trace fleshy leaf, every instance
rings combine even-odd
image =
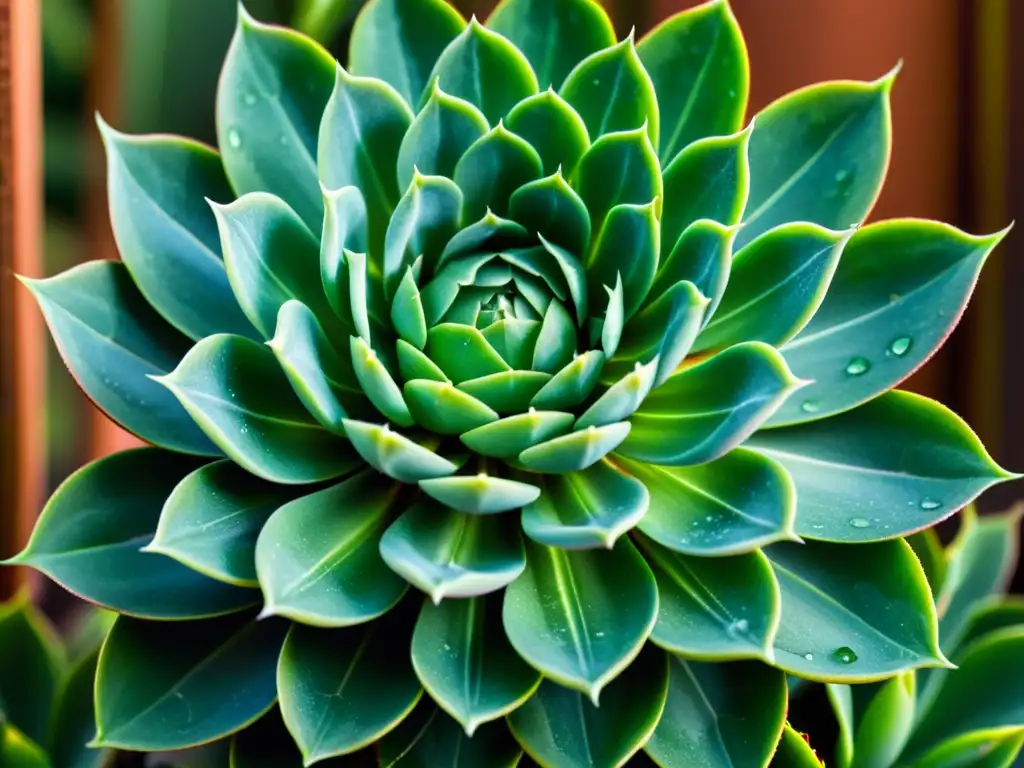
[[[812,748],[808,738],[797,731],[787,722],[784,726],[781,738],[768,768],[825,768],[824,763],[818,759],[816,752]]]
[[[350,340],[350,351],[354,372],[364,393],[378,410],[389,420],[402,427],[410,427],[415,424],[398,385],[375,351],[363,339],[353,336]]]
[[[39,743],[46,743],[50,733],[54,704],[60,688],[67,664],[59,636],[44,615],[29,601],[24,593],[0,606],[0,652],[9,661],[0,668],[0,698],[4,723],[17,728],[20,735]],[[13,768],[20,768],[21,764],[14,761]],[[5,755],[0,750],[0,759]]]
[[[626,422],[618,422],[599,426],[590,426],[530,447],[519,454],[518,461],[526,468],[534,472],[549,473],[560,473],[583,470],[593,465],[620,446],[630,432],[630,424]]]
[[[414,108],[420,103],[420,97],[430,80],[430,73],[437,59],[448,45],[465,28],[465,22],[457,10],[444,0],[370,0],[361,11],[353,27],[349,46],[350,70],[353,74],[375,78],[387,82],[401,94],[408,105]]]
[[[374,742],[402,721],[412,710],[423,692],[408,659],[409,630],[404,616],[395,618],[390,614],[383,619],[360,627],[324,629],[294,624],[289,632],[282,648],[277,673],[281,711],[288,729],[294,737],[307,765],[329,758],[352,753]]]
[[[428,448],[418,444],[412,440],[383,426],[360,421],[346,420],[344,424],[345,431],[356,450],[375,469],[401,482],[411,483],[452,474],[457,470],[457,466]]]
[[[345,441],[320,427],[300,403],[270,349],[243,337],[219,335],[206,338],[194,346],[173,372],[159,379],[179,400],[203,431],[234,461],[250,472],[273,482],[300,484],[336,477],[355,467],[358,460]]]
[[[469,448],[480,455],[501,458],[513,457],[529,447],[566,433],[571,429],[574,419],[572,414],[555,411],[538,411],[532,408],[527,412],[488,423],[460,435],[460,440]]]
[[[1024,682],[1024,629],[1018,626],[996,631],[972,644],[955,659],[958,669],[944,676],[943,685],[918,724],[900,760],[916,763],[932,748],[947,740],[965,735],[973,731],[1024,730],[1024,708],[1015,693]]]
[[[613,285],[620,276],[623,282],[624,315],[626,319],[633,316],[647,295],[653,282],[658,263],[661,227],[658,217],[659,199],[643,205],[627,204],[618,205],[610,210],[593,244],[591,257],[585,262],[591,296],[597,295],[603,285]],[[605,350],[610,357],[613,353]]]
[[[974,731],[942,742],[914,764],[918,768],[1012,768],[1020,759],[1021,749],[1024,744],[1024,729],[1014,728],[998,728],[993,730]]]
[[[154,308],[173,325],[194,340],[220,332],[254,335],[253,329],[233,297],[224,267],[215,220],[203,198],[228,204],[234,197],[218,153],[207,146],[184,138],[165,136],[132,136],[116,131],[98,119],[108,158],[107,184],[111,222],[119,253],[139,289]]]
[[[834,684],[827,685],[827,694],[839,721],[840,737],[837,747],[837,762],[845,768],[855,766],[895,765],[912,731],[915,709],[915,672],[905,672],[876,686],[853,686]]]
[[[509,205],[509,216],[552,243],[560,246],[572,254],[582,255],[586,253],[591,238],[591,228],[589,214],[584,203],[566,181],[561,172],[539,179],[523,186],[512,195]]]
[[[804,330],[781,349],[795,374],[815,380],[802,395],[815,401],[817,407],[812,413],[801,410],[799,402],[786,403],[773,418],[771,424],[787,424],[816,419],[851,408],[895,386],[923,364],[946,339],[959,320],[985,260],[1007,232],[977,238],[938,222],[904,219],[868,225],[854,234],[848,243],[824,301]]]
[[[525,412],[536,393],[552,378],[549,374],[527,370],[514,370],[501,372],[476,379],[467,380],[458,385],[459,389],[471,395],[500,414],[515,414]]]
[[[477,596],[498,590],[517,579],[525,566],[523,546],[517,530],[519,524],[506,515],[486,516],[465,514],[442,506],[431,500],[425,500],[405,511],[386,531],[380,543],[381,556],[394,571],[430,596],[436,605],[444,598],[461,598]]]
[[[379,80],[352,76],[338,64],[333,93],[327,103],[319,130],[318,165],[319,180],[331,191],[350,185],[358,188],[367,204],[371,252],[379,258],[388,222],[401,194],[395,174],[401,143],[413,120],[412,111],[394,88]]]
[[[377,617],[391,609],[407,590],[407,584],[387,568],[378,551],[378,543],[388,521],[389,512],[399,488],[368,470],[340,483],[297,499],[281,507],[270,517],[259,536],[256,548],[256,569],[265,599],[264,615],[278,615],[313,626],[336,627],[362,623]]]
[[[536,151],[523,139],[508,130],[501,122],[469,147],[456,165],[453,178],[464,194],[464,220],[476,220],[491,210],[499,216],[507,216],[511,196],[520,187],[539,178],[542,172],[541,160]]]
[[[404,390],[406,401],[416,423],[433,432],[445,435],[458,435],[497,420],[500,415],[478,399],[456,388],[449,382],[442,382],[427,380],[413,380],[405,384]]]
[[[656,153],[648,135],[642,128],[603,135],[596,139],[582,159],[572,179],[573,186],[585,203],[590,215],[593,232],[599,232],[609,211],[616,206],[623,204],[645,205],[662,196],[663,183]]]
[[[531,484],[481,473],[476,475],[457,475],[420,481],[419,486],[425,493],[447,506],[464,513],[478,515],[489,515],[520,508],[535,501],[540,493],[540,489]]]
[[[526,570],[506,589],[503,613],[505,630],[512,644],[524,659],[558,684],[584,692],[595,704],[602,689],[622,672],[639,653],[657,618],[658,599],[654,578],[640,554],[628,539],[620,539],[611,550],[583,550],[571,551],[527,541],[528,563]]]
[[[704,361],[675,373],[649,395],[642,406],[631,418],[632,429],[619,451],[625,456],[652,463],[685,466],[709,462],[724,455],[748,438],[802,382],[793,377],[780,354],[773,348],[759,342],[746,342],[731,347]]]
[[[685,555],[665,548],[646,538],[640,538],[639,543],[657,582],[659,597],[659,617],[651,635],[651,641],[673,653],[692,658],[718,661],[726,659],[758,659],[770,663],[773,659],[772,643],[779,623],[780,611],[779,589],[768,561],[760,551],[729,557],[709,557]]]
[[[541,325],[530,366],[531,369],[553,374],[571,363],[578,342],[576,330],[572,318],[560,301],[551,301]]]
[[[571,177],[581,159],[589,148],[591,143],[586,124],[576,111],[560,96],[549,88],[522,101],[513,108],[504,121],[508,129],[528,141],[542,159],[544,173],[550,175],[559,171]]]
[[[996,465],[972,431],[959,417],[937,402],[912,393],[893,390],[853,410],[816,422],[758,432],[747,445],[779,462],[793,479],[797,494],[797,532],[809,538],[847,542],[858,542],[892,538],[934,524],[962,507],[991,485],[1014,477]]]
[[[468,736],[472,737],[479,726],[514,711],[534,692],[541,681],[541,675],[518,656],[507,639],[502,625],[500,599],[496,597],[444,600],[435,606],[426,601],[418,619],[411,646],[412,660],[417,675],[434,700],[464,727]]]
[[[664,200],[662,236],[663,246],[666,250],[674,247],[681,234],[696,221],[703,219],[715,221],[726,227],[731,227],[739,222],[746,204],[750,182],[748,148],[753,123],[746,130],[727,136],[715,136],[694,142],[681,151],[664,170]]]
[[[225,583],[248,587],[258,587],[255,565],[255,545],[259,533],[266,521],[276,509],[302,493],[297,487],[272,484],[246,472],[231,461],[223,460],[202,467],[186,476],[174,488],[163,505],[155,535],[144,550],[173,558],[192,569]]]
[[[776,544],[766,550],[781,589],[782,617],[775,640],[775,658],[777,667],[806,679],[830,682],[863,682],[882,679],[912,668],[947,665],[938,646],[937,622],[932,597],[921,567],[909,546],[902,539],[856,546],[818,542]]]
[[[619,462],[648,488],[651,498],[648,512],[638,526],[645,534],[669,549],[693,556],[719,556],[747,552],[779,540],[794,538],[793,527],[797,499],[793,483],[781,465],[754,452],[738,448],[713,461],[692,466],[661,466],[615,457]]]
[[[48,756],[39,745],[25,735],[14,725],[4,722],[0,727],[0,760],[5,765],[11,765],[17,768],[50,768],[51,764]]]
[[[58,488],[45,507],[25,550],[9,562],[36,568],[78,596],[121,613],[151,619],[181,619],[214,616],[257,604],[259,593],[215,581],[170,558],[139,551],[153,539],[163,504],[177,484],[200,465],[200,461],[152,448],[145,448],[118,453],[94,462],[75,472]]]
[[[476,106],[491,124],[497,123],[519,102],[536,93],[538,89],[537,78],[525,56],[506,38],[482,25],[473,17],[468,25],[447,47],[440,55],[431,74],[431,81],[447,92]]]
[[[731,268],[734,239],[737,231],[737,227],[727,227],[710,220],[698,220],[689,226],[680,236],[665,258],[661,259],[654,283],[648,295],[648,306],[681,280],[692,282],[702,294],[710,299],[703,325],[713,316],[725,292]]]
[[[659,154],[664,165],[669,163],[685,146],[705,137],[727,135],[737,130],[743,121],[749,89],[749,69],[746,47],[738,24],[727,2],[712,0],[673,16],[656,27],[639,42],[637,52],[654,85],[661,114],[662,127]]]
[[[273,709],[249,727],[235,735],[231,741],[229,752],[229,768],[264,768],[269,765],[279,768],[303,768],[303,759],[294,738],[287,730],[278,707]],[[318,763],[322,768],[343,768],[347,758],[336,758]]]
[[[402,339],[418,350],[424,347],[427,337],[427,326],[421,294],[417,286],[413,268],[409,265],[396,290],[392,303],[390,316],[394,329]]]
[[[49,748],[50,763],[41,764],[39,768],[54,766],[58,768],[102,768],[103,762],[111,757],[109,751],[92,749],[86,745],[95,734],[94,683],[100,647],[95,647],[80,658],[74,661],[61,682],[61,686],[50,721]],[[112,624],[112,619],[106,618],[107,625]],[[102,630],[105,636],[107,627]],[[2,755],[0,764],[4,764]]]
[[[778,346],[793,338],[808,322],[821,304],[851,233],[829,231],[814,225],[796,223],[778,227],[760,237],[735,255],[724,294],[714,314],[694,345],[694,351],[721,349],[743,341],[759,341]]]
[[[290,29],[262,24],[253,19],[240,3],[237,27],[218,81],[216,105],[217,137],[228,178],[237,193],[266,192],[281,198],[315,233],[320,231],[323,213],[322,201],[317,182],[317,144],[321,119],[334,87],[336,66],[332,56],[312,40]],[[295,78],[300,76],[303,88],[293,88]]]
[[[591,350],[576,357],[556,374],[533,398],[531,405],[539,409],[551,409],[571,408],[583,402],[590,395],[597,383],[606,358],[604,354],[597,350]]]
[[[335,312],[349,328],[354,328],[351,300],[351,282],[349,266],[346,259],[346,251],[368,252],[370,243],[369,224],[369,214],[363,193],[356,186],[344,186],[339,189],[322,188],[325,211],[324,222],[320,244],[320,268],[322,285],[328,301]],[[382,254],[383,242],[376,244],[378,267]]]
[[[590,135],[596,139],[610,133],[643,128],[656,148],[659,141],[659,108],[653,82],[638,57],[632,33],[622,42],[594,53],[579,63],[569,74],[558,92],[582,116]]]
[[[787,711],[786,677],[780,672],[757,662],[711,664],[670,656],[669,689],[664,713],[645,750],[663,768],[687,768],[698,765],[707,768],[732,768],[736,766],[763,766],[767,764],[781,735]]]
[[[830,229],[841,230],[861,223],[873,205],[882,185],[891,150],[891,121],[889,99],[897,69],[874,83],[841,81],[817,84],[783,96],[758,114],[749,148],[751,188],[742,229],[736,242],[739,249],[763,233],[789,221],[811,222]]]
[[[421,257],[431,271],[447,243],[460,228],[463,194],[451,180],[438,176],[423,176],[415,173],[389,224],[385,243],[384,268],[385,295],[391,297],[408,267]]]
[[[515,768],[520,762],[522,751],[503,722],[484,723],[470,739],[460,724],[424,697],[423,701],[405,721],[381,740],[378,749],[381,768],[418,768],[444,765],[453,768],[476,768],[485,765],[489,768]]]
[[[281,306],[275,336],[267,344],[274,353],[298,398],[313,417],[325,428],[333,432],[343,433],[342,421],[350,415],[368,410],[369,406],[360,388],[349,357],[339,354],[308,307],[296,300],[290,300]]]
[[[443,371],[426,355],[417,348],[400,338],[396,344],[399,369],[402,379],[408,381],[415,379],[425,379],[442,382],[450,381]]]
[[[274,196],[263,193],[253,192],[226,206],[213,205],[220,232],[223,252],[229,278],[240,305],[255,327],[268,339],[273,336],[281,306],[290,299],[298,299],[308,306],[330,337],[339,338],[345,334],[344,325],[332,310],[325,294],[320,272],[320,248],[316,237],[291,208]]]
[[[542,234],[538,234],[538,238],[546,251],[553,257],[564,277],[575,308],[578,325],[582,326],[587,316],[589,304],[584,270],[581,261],[582,255],[579,257],[567,251],[561,246],[546,239]]]
[[[574,428],[578,430],[585,429],[590,426],[602,426],[624,420],[633,414],[651,391],[659,362],[655,360],[645,365],[636,362],[633,370],[611,386],[578,418]]]
[[[154,311],[138,290],[124,264],[112,261],[91,261],[46,280],[22,279],[39,304],[61,356],[75,380],[91,400],[117,423],[148,441],[177,451],[216,456],[220,451],[200,430],[173,396],[150,378],[173,370],[188,350],[190,342]]]
[[[616,39],[612,23],[604,9],[595,0],[502,0],[487,21],[487,26],[506,37],[525,55],[532,65],[541,88],[560,87],[568,74],[580,61],[601,50],[615,45]]]
[[[535,694],[507,718],[512,732],[530,756],[543,765],[571,766],[577,768],[588,766],[624,766],[648,741],[664,711],[669,684],[668,661],[662,651],[648,647],[606,689],[599,706],[585,700],[582,693],[565,688],[550,680],[543,682]]]
[[[604,548],[611,549],[618,538],[633,528],[646,512],[649,498],[647,490],[643,484],[606,459],[582,471],[555,475],[543,476],[538,480],[542,489],[540,497],[523,509],[522,522],[524,532],[535,541],[549,546],[570,549]]]
[[[151,751],[177,750],[205,743],[241,730],[270,709],[276,699],[275,672],[276,662],[288,624],[278,620],[255,622],[247,615],[197,621],[151,622],[118,616],[100,654],[96,677],[96,713],[97,735],[92,745]]]
[[[473,327],[446,323],[429,329],[426,350],[427,355],[456,383],[512,369],[489,343],[482,333]]]

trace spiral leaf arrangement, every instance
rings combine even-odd
[[[26,550],[15,559],[120,615],[101,653],[96,680],[98,746],[171,750],[231,736],[236,767],[258,765],[276,738],[310,764],[373,746],[383,765],[432,765],[456,752],[463,766],[514,766],[524,750],[542,766],[621,766],[642,748],[660,766],[766,765],[784,732],[788,674],[811,680],[865,682],[947,662],[938,645],[935,606],[919,562],[902,536],[951,515],[991,484],[1008,479],[961,420],[935,401],[891,389],[923,363],[950,333],[999,234],[977,238],[932,221],[896,220],[861,226],[882,185],[890,151],[889,98],[896,71],[875,82],[829,82],[786,95],[746,123],[748,72],[744,42],[727,3],[717,0],[674,16],[641,40],[619,39],[595,0],[504,0],[486,23],[465,20],[443,0],[369,0],[353,29],[347,69],[305,36],[240,15],[217,94],[218,152],[182,137],[125,135],[100,122],[107,149],[111,217],[123,262],[93,262],[30,285],[70,370],[100,409],[154,446],[113,455],[79,470],[51,498]]]

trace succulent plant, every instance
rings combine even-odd
[[[935,401],[892,389],[926,361],[955,325],[998,234],[976,238],[934,221],[896,220],[861,226],[881,188],[890,152],[890,74],[875,82],[826,82],[783,97],[746,123],[747,52],[732,12],[721,0],[677,14],[642,39],[619,38],[595,0],[504,0],[486,23],[465,20],[443,0],[370,0],[354,25],[347,68],[302,34],[258,23],[243,11],[221,75],[216,108],[220,152],[175,136],[126,136],[100,122],[108,153],[110,214],[123,262],[91,262],[49,279],[29,282],[67,364],[85,391],[111,418],[153,445],[95,461],[68,479],[50,500],[25,551],[13,560],[120,614],[99,658],[96,745],[163,751],[233,736],[235,766],[259,765],[285,729],[307,765],[372,746],[384,765],[437,765],[442,754],[470,766],[514,766],[524,751],[543,766],[620,766],[642,748],[660,766],[766,765],[778,743],[796,745],[785,726],[786,673],[821,682],[868,682],[947,662],[938,644],[936,612],[922,567],[903,537],[952,514],[992,484],[1009,478],[960,419]]]
[[[957,539],[944,551],[934,531],[928,530],[910,538],[939,601],[941,649],[957,664],[957,670],[908,670],[889,680],[870,685],[829,684],[827,692],[838,720],[840,733],[834,763],[839,768],[891,768],[898,765],[919,768],[994,768],[1015,765],[1024,740],[1024,603],[1019,596],[1006,597],[1004,593],[1018,565],[1021,507],[1002,514],[979,518],[971,511],[963,516]]]

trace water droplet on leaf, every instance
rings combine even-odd
[[[832,655],[838,661],[844,664],[852,664],[858,660],[856,653],[851,648],[843,646],[835,650]]]
[[[807,413],[815,413],[820,411],[820,404],[815,400],[805,400],[801,405],[801,410]]]
[[[870,527],[870,522],[866,518],[856,517],[850,519],[849,524],[853,527],[858,529],[862,529]]]
[[[808,661],[813,661],[814,657],[813,653],[807,653],[805,654],[804,654],[803,658]]]
[[[887,350],[889,354],[900,357],[906,354],[909,350],[912,344],[912,339],[909,337],[899,337],[891,342]]]
[[[244,103],[249,106],[252,106],[256,104],[258,99],[255,94],[251,93],[246,93],[243,98]]]
[[[849,363],[844,370],[848,375],[857,376],[865,374],[870,368],[870,363],[865,357],[854,357]]]
[[[845,169],[841,169],[836,172],[835,177],[836,182],[842,183],[849,175],[849,171]]]
[[[241,136],[237,129],[231,128],[228,132],[228,142],[231,147],[237,149],[241,147],[242,143]]]
[[[941,506],[941,502],[928,498],[924,498],[920,503],[920,508],[924,510],[933,510],[937,509]]]

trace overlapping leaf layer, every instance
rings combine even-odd
[[[948,516],[1008,474],[995,465],[968,427],[937,402],[891,389],[926,360],[952,329],[998,236],[973,237],[936,222],[901,220],[861,226],[879,191],[889,154],[889,75],[873,83],[823,83],[784,97],[745,124],[748,79],[745,47],[728,5],[718,0],[674,16],[639,42],[620,40],[595,0],[504,0],[486,24],[465,20],[442,0],[370,0],[356,22],[346,69],[304,36],[241,16],[221,77],[217,105],[219,152],[180,138],[126,136],[101,123],[108,154],[111,215],[123,263],[93,262],[47,280],[29,282],[71,371],[99,408],[153,445],[88,465],[57,490],[19,562],[35,566],[77,594],[121,613],[98,663],[96,744],[159,751],[232,736],[237,767],[255,765],[285,729],[307,765],[377,744],[382,765],[431,765],[455,753],[457,765],[515,765],[523,751],[544,766],[619,766],[643,748],[660,766],[765,766],[783,735],[787,672],[813,680],[862,682],[947,662],[938,645],[935,607],[919,561],[901,536]]]

